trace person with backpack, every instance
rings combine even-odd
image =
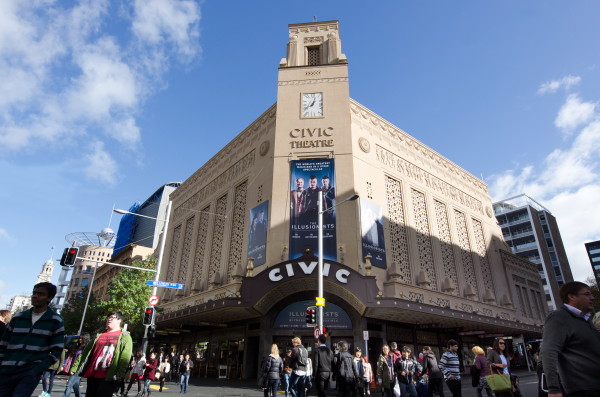
[[[308,353],[305,347],[303,346],[299,337],[293,337],[292,342],[293,348],[290,356],[292,372],[290,380],[290,392],[293,397],[305,397],[305,385],[306,367],[308,363]]]
[[[421,365],[411,357],[411,349],[407,346],[403,346],[402,349],[401,358],[396,360],[394,364],[394,371],[400,385],[401,395],[404,396],[410,395],[412,397],[417,397],[418,395],[415,386],[415,382],[422,369]]]
[[[436,392],[438,393],[440,397],[444,397],[443,386],[443,375],[441,371],[438,366],[437,360],[430,346],[424,346],[423,351],[422,370],[420,376],[423,377],[426,373],[428,376],[428,397],[433,397],[433,393]]]

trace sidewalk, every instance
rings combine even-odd
[[[191,378],[188,389],[187,395],[193,396],[212,397],[264,397],[263,392],[256,385],[256,380],[227,380],[196,378]],[[151,386],[152,392],[152,397],[156,397],[180,395],[180,388],[176,383],[166,382],[162,393],[158,391],[159,387],[157,382],[153,382]],[[61,397],[65,388],[67,376],[58,375],[55,379],[53,391],[50,397]],[[463,397],[475,396],[475,389],[471,387],[471,378],[468,374],[464,374],[462,378]],[[525,379],[529,383],[537,381],[536,372],[529,372],[525,369],[520,368],[513,372],[521,379]],[[380,388],[371,390],[371,397],[380,397]],[[137,387],[135,384],[130,391],[129,397],[135,397],[137,393]],[[42,391],[41,381],[33,395],[35,397],[40,395]],[[81,389],[85,396],[86,385],[85,380],[82,380]],[[330,389],[327,396],[336,396],[336,392]],[[444,391],[446,396],[452,396],[445,386]],[[316,393],[313,386],[310,396],[314,397]],[[284,396],[284,392],[278,391],[278,397]]]

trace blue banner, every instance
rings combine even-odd
[[[307,300],[293,303],[284,308],[276,317],[273,327],[275,329],[295,329],[310,328],[306,326],[306,311],[307,307],[316,305],[314,300]],[[331,303],[326,303],[323,315],[323,325],[329,329],[352,329],[352,323],[348,314],[340,307]]]
[[[337,261],[335,221],[335,192],[334,159],[311,159],[309,160],[296,160],[291,162],[290,224],[290,258],[295,259],[303,254],[305,247],[310,246],[316,256],[321,255],[318,251],[318,197],[319,191],[323,191],[323,210],[332,209],[323,213],[323,258],[325,259]]]
[[[250,220],[249,225],[247,258],[251,257],[254,258],[254,266],[262,265],[266,263],[266,245],[267,229],[268,201],[266,201],[250,210]]]
[[[369,254],[371,257],[371,265],[379,267],[386,268],[386,255],[382,211],[381,206],[365,199],[361,199],[360,203],[361,211],[361,224],[362,250],[363,258]]]

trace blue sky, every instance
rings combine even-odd
[[[81,1],[5,0],[0,3],[0,205],[0,307],[14,295],[29,292],[54,245],[56,262],[66,245],[65,234],[96,231],[108,226],[112,207],[127,208],[135,201],[142,201],[164,183],[184,180],[276,101],[278,61],[285,56],[288,24],[339,19],[342,48],[349,61],[351,97],[488,183],[494,200],[526,192],[547,207],[558,219],[574,275],[581,281],[592,272],[582,243],[600,238],[599,183],[600,143],[600,57],[598,19],[600,3],[593,1],[562,2],[410,1],[307,1],[303,2],[263,1],[85,0]],[[117,229],[118,217],[110,225]]]

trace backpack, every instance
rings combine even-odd
[[[297,357],[297,363],[302,366],[306,366],[307,364],[308,353],[306,349],[301,345],[299,345],[298,348],[299,353]]]

